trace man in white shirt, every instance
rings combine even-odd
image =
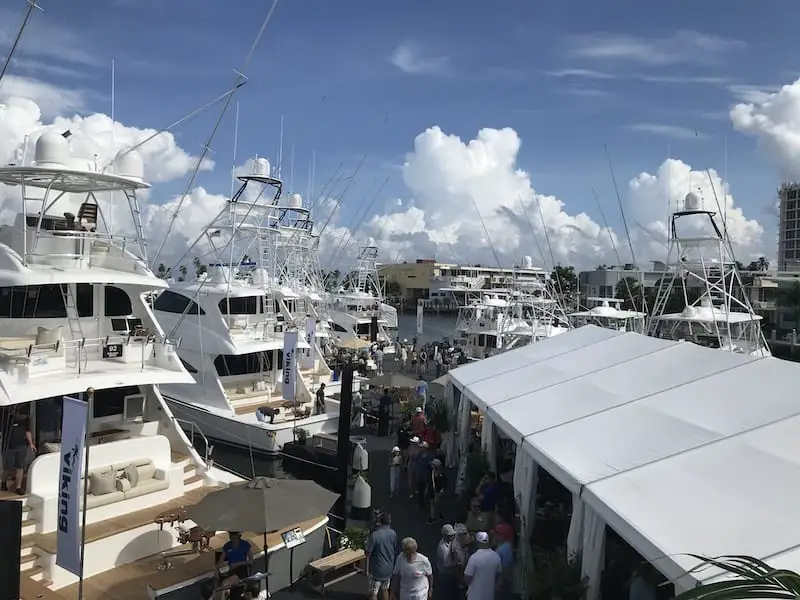
[[[456,577],[458,566],[458,555],[456,547],[456,532],[453,526],[449,524],[445,524],[441,530],[441,538],[437,547],[436,558],[436,592],[435,597],[442,600],[449,600],[457,598],[458,594],[458,581]]]
[[[464,577],[467,588],[467,600],[494,600],[496,592],[501,581],[502,571],[501,557],[489,547],[489,536],[485,531],[480,531],[475,534],[477,549],[475,553],[470,556],[464,572]]]
[[[432,600],[433,586],[433,573],[429,559],[418,552],[417,542],[412,538],[404,538],[402,542],[402,551],[396,560],[392,580],[389,587],[390,593],[393,600]]]

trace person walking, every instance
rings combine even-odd
[[[495,551],[501,560],[502,573],[499,588],[499,598],[504,599],[509,598],[511,594],[513,583],[514,553],[514,532],[512,527],[507,523],[501,523],[496,525],[493,531],[494,540],[496,544]]]
[[[453,526],[449,524],[444,524],[441,530],[441,538],[437,546],[436,559],[436,592],[434,596],[437,600],[450,600],[458,597],[458,560],[456,536],[456,532]]]
[[[394,498],[399,492],[403,460],[401,451],[398,445],[392,448],[390,459],[390,498]]]
[[[464,579],[467,586],[467,600],[494,600],[496,592],[501,582],[502,574],[501,557],[489,547],[489,535],[484,531],[480,531],[475,534],[477,549],[469,558],[464,572]]]
[[[4,460],[5,474],[2,487],[3,490],[14,491],[19,495],[25,495],[24,479],[25,470],[28,465],[29,452],[35,455],[36,449],[31,432],[30,421],[27,414],[17,409],[13,416],[4,441],[6,448]]]
[[[370,600],[389,600],[390,584],[395,566],[395,558],[397,550],[397,534],[391,527],[391,515],[387,512],[383,512],[379,518],[379,527],[371,533],[366,543],[365,552],[367,559],[367,570],[369,574],[370,592]]]
[[[410,498],[414,497],[417,463],[422,452],[420,445],[421,441],[419,437],[413,436],[410,440],[410,445],[408,451],[407,474],[408,493]]]
[[[431,470],[430,483],[428,489],[429,508],[430,512],[430,518],[427,524],[430,525],[443,518],[443,506],[444,496],[447,486],[447,478],[440,459],[436,458],[430,462]]]
[[[393,600],[433,600],[433,573],[431,563],[427,557],[418,552],[418,544],[414,538],[407,537],[402,540],[402,550],[395,562],[391,584],[389,588]]]

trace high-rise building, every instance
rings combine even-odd
[[[778,255],[778,271],[795,271],[800,270],[800,182],[790,182],[782,184],[778,191],[779,201]]]

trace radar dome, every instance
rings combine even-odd
[[[295,193],[295,194],[290,195],[287,202],[287,206],[290,208],[302,208],[303,204],[303,200],[300,194]]]
[[[116,155],[114,163],[114,172],[119,175],[130,179],[143,180],[144,174],[144,166],[142,158],[138,152],[132,151],[125,153],[122,151]]]
[[[67,140],[62,135],[52,132],[45,132],[37,139],[35,150],[35,161],[37,166],[42,167],[50,166],[63,168],[69,161],[70,157],[70,149]]]
[[[695,192],[690,192],[685,196],[684,203],[684,210],[689,211],[699,210],[701,203],[701,199],[699,195]]]
[[[374,238],[371,237],[367,239],[366,247],[373,247],[375,246],[375,242]]]
[[[266,177],[270,176],[270,171],[271,167],[269,161],[265,158],[255,158],[253,166],[253,174],[256,176],[262,176]]]
[[[533,261],[531,256],[524,256],[522,260],[523,266],[524,268],[529,269],[533,267]]]

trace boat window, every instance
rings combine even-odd
[[[334,331],[342,333],[347,333],[347,329],[334,322],[331,322],[331,326],[333,330]]]
[[[185,369],[190,373],[198,373],[197,369],[183,359],[181,357],[180,360]]]
[[[93,401],[93,414],[94,418],[100,418],[121,415],[124,413],[124,400],[126,396],[135,395],[141,393],[138,386],[125,386],[127,387],[100,389],[95,391]]]
[[[61,285],[43,285],[41,286],[30,286],[0,287],[0,318],[10,318],[14,319],[29,318],[66,318],[66,309]]]
[[[133,314],[133,310],[131,301],[127,293],[123,290],[114,286],[106,286],[104,304],[105,316],[110,317],[114,317],[127,316]]]
[[[370,323],[358,323],[356,326],[356,334],[359,335],[366,335],[370,334]]]
[[[246,297],[235,297],[225,298],[219,302],[219,309],[222,315],[229,314],[235,315],[252,314],[258,314],[261,296],[248,296]]]
[[[272,367],[270,353],[266,352],[257,352],[239,355],[219,355],[214,362],[217,373],[221,377],[247,375],[271,371]]]
[[[154,304],[154,310],[170,313],[197,315],[204,315],[205,311],[190,299],[183,295],[168,290],[161,293],[157,298]]]
[[[93,303],[94,299],[94,286],[91,284],[76,284],[76,304],[77,312],[79,317],[92,317],[94,314],[94,307]]]

